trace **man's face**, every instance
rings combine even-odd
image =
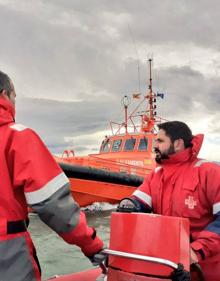
[[[160,129],[158,133],[155,141],[155,145],[154,150],[156,154],[156,155],[155,159],[157,163],[161,163],[161,160],[164,159],[168,159],[170,155],[175,153],[175,150],[174,145],[171,140],[170,137],[168,137],[163,129]]]

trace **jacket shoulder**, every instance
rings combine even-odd
[[[22,124],[18,123],[14,123],[9,125],[9,129],[16,135],[22,136],[23,134],[23,136],[30,135],[36,135],[37,137],[37,133],[32,129]]]
[[[219,179],[220,181],[220,163],[218,162],[210,161],[202,159],[201,159],[194,163],[193,169],[197,170],[199,175],[203,178],[208,178],[214,180]]]
[[[26,130],[24,129],[28,129],[29,128],[25,126],[25,125],[17,123],[13,123],[12,125],[9,125],[9,128],[15,131],[16,131],[20,132]]]
[[[203,170],[204,169],[219,169],[220,167],[220,162],[207,160],[205,159],[197,159],[197,161],[193,163],[193,167],[197,167]]]
[[[12,138],[15,142],[26,142],[30,140],[36,141],[39,140],[39,141],[41,140],[38,134],[32,129],[22,124],[16,123],[9,125],[9,128]]]

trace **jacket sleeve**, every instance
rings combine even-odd
[[[143,183],[133,192],[132,196],[136,198],[135,199],[139,200],[141,203],[145,205],[145,207],[149,209],[150,212],[152,209],[152,205],[151,188],[151,181],[153,177],[154,173],[154,171],[145,177],[145,178]]]
[[[79,206],[73,199],[70,193],[69,185],[69,181],[56,162],[53,157],[39,137],[35,132],[29,129],[24,129],[14,133],[13,141],[11,147],[9,160],[13,167],[12,173],[13,187],[23,189],[27,203],[33,210],[37,212],[42,221],[43,221],[63,238],[67,243],[78,245],[86,256],[90,256],[102,249],[103,243],[96,234],[94,229],[87,226],[85,215],[80,210]]]
[[[220,252],[220,168],[217,164],[211,163],[205,163],[200,168],[200,178],[202,182],[202,188],[203,188],[210,206],[210,212],[212,212],[213,217],[213,221],[206,226],[197,236],[197,239],[191,243],[191,247],[199,254],[198,256],[199,260],[216,255]]]

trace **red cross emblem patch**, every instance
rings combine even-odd
[[[190,209],[194,209],[194,208],[197,204],[193,197],[194,196],[187,196],[189,197],[185,199],[185,205],[188,205],[189,210]]]

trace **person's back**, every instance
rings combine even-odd
[[[31,207],[39,215],[42,220],[62,237],[66,242],[79,246],[84,254],[91,259],[97,253],[102,249],[103,245],[102,241],[97,237],[94,229],[87,226],[84,213],[80,212],[79,207],[70,194],[68,179],[59,167],[46,147],[36,133],[22,125],[15,123],[14,118],[15,112],[14,105],[16,96],[13,85],[11,81],[6,74],[0,72],[0,133],[1,137],[0,148],[0,159],[1,163],[0,176],[0,203],[0,279],[6,281],[32,281],[41,280],[40,269],[35,250],[30,236],[27,230],[28,214],[27,206]]]

